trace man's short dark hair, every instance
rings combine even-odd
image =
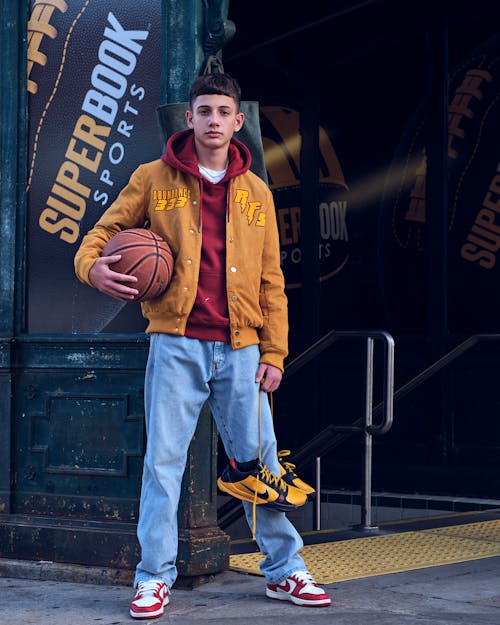
[[[203,95],[224,95],[230,97],[235,100],[238,111],[240,106],[241,94],[241,90],[237,81],[229,75],[224,73],[212,73],[200,76],[194,81],[191,87],[189,99],[191,107],[196,97]]]

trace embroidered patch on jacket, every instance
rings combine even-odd
[[[262,209],[262,203],[259,201],[249,201],[249,193],[247,190],[239,189],[235,189],[234,202],[240,205],[242,214],[246,214],[248,223],[249,225],[253,224],[261,227],[265,226],[265,214]]]
[[[184,207],[191,195],[190,189],[178,187],[179,188],[167,189],[154,189],[152,193],[152,198],[155,203],[154,210],[157,211],[167,211]]]

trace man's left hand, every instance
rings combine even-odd
[[[277,390],[282,380],[282,373],[280,369],[269,364],[261,363],[259,366],[255,380],[257,383],[261,382],[261,389],[266,392],[272,392]]]

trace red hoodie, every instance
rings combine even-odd
[[[193,130],[177,132],[169,138],[162,159],[169,165],[199,179],[201,201],[199,226],[202,232],[202,244],[200,270],[195,303],[187,322],[185,336],[204,340],[229,341],[229,318],[226,288],[226,221],[229,217],[227,197],[229,180],[247,171],[251,163],[251,155],[246,146],[235,138],[231,140],[228,153],[228,166],[224,178],[218,183],[213,183],[205,179],[199,172]]]

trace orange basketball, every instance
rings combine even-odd
[[[173,271],[173,256],[169,246],[158,234],[146,229],[135,228],[121,231],[112,237],[105,246],[102,252],[102,256],[121,255],[121,260],[109,266],[115,272],[134,276],[139,281],[132,286],[140,291],[133,301],[142,301],[156,298],[163,294],[169,285]]]

